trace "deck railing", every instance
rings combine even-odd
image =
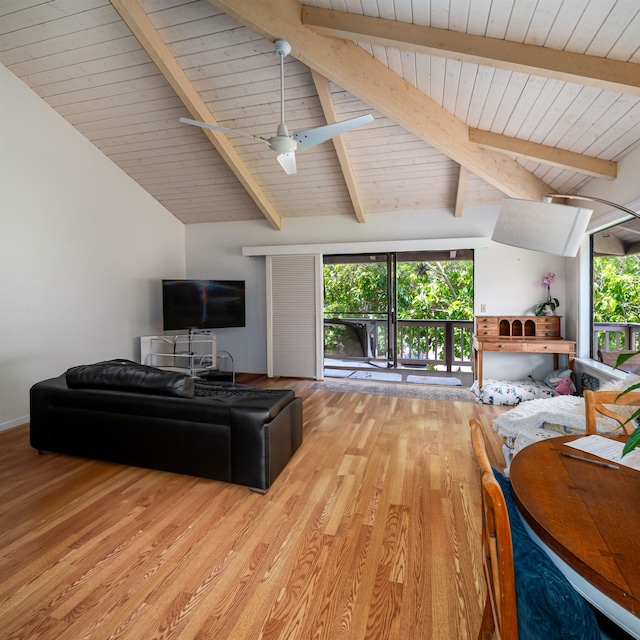
[[[593,323],[593,346],[594,352],[593,357],[597,358],[597,349],[616,351],[621,350],[640,350],[640,323]]]
[[[398,363],[402,365],[423,366],[428,369],[437,369],[445,371],[451,371],[472,366],[472,347],[473,321],[451,320],[399,320],[397,324],[398,338]],[[362,357],[374,359],[386,359],[388,350],[387,320],[383,319],[360,318],[338,319],[325,319],[325,325],[351,326],[358,336],[358,343],[363,346]]]
[[[399,320],[397,329],[398,333],[398,363],[402,365],[424,366],[428,368],[450,371],[460,368],[472,367],[472,347],[473,321],[447,320]],[[325,325],[342,325],[352,328],[356,333],[360,352],[348,355],[383,360],[387,357],[388,350],[387,321],[383,319],[359,318],[337,319],[325,319]],[[640,323],[593,323],[593,340],[594,350],[593,357],[597,359],[597,350],[640,350]]]

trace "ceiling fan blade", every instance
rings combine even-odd
[[[299,144],[299,149],[304,150],[338,135],[344,133],[368,123],[374,120],[372,115],[368,114],[366,115],[306,130],[294,132],[292,136]]]
[[[269,144],[269,142],[263,138],[249,134],[215,125],[208,124],[203,122],[182,117],[178,120],[183,123],[226,133],[230,135],[237,135],[247,137],[264,143]]]
[[[295,154],[294,152],[288,152],[277,155],[277,160],[284,170],[288,175],[292,175],[297,173]]]

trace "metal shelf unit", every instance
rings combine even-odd
[[[184,372],[194,376],[218,369],[217,358],[216,334],[212,332],[198,332],[192,331],[187,334],[147,336],[141,336],[141,363],[165,370]]]

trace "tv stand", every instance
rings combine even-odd
[[[185,334],[146,336],[140,337],[141,363],[150,366],[165,370],[185,372],[192,376],[198,376],[218,369],[217,362],[217,353],[216,334],[210,331],[193,331]]]

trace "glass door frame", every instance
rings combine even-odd
[[[387,254],[387,353],[386,355],[388,368],[397,368],[398,364],[398,346],[397,307],[398,300],[397,291],[397,253],[391,252]]]
[[[438,262],[454,260],[474,260],[473,249],[456,250],[457,257],[451,255],[452,251],[438,250],[391,252],[341,254],[328,254],[322,257],[324,264],[386,264],[386,291],[375,288],[380,294],[378,302],[382,308],[383,304],[386,311],[378,310],[337,311],[336,314],[345,313],[351,318],[359,313],[375,322],[375,344],[369,355],[364,354],[364,359],[380,367],[398,369],[404,358],[404,345],[399,344],[399,340],[403,335],[398,317],[399,292],[398,281],[399,266],[405,262]],[[448,333],[456,329],[451,325],[445,326],[444,349],[448,354],[448,348],[453,348],[453,336]],[[379,352],[378,348],[385,340],[384,351]],[[386,335],[378,335],[378,329],[384,329]],[[459,331],[467,332],[467,328],[458,327]],[[449,357],[445,356],[444,362],[449,364]],[[472,323],[473,319],[460,322]],[[369,345],[371,346],[371,334],[369,334]],[[460,253],[469,254],[461,257]],[[382,282],[379,287],[385,287]],[[465,361],[462,365],[467,366]]]

